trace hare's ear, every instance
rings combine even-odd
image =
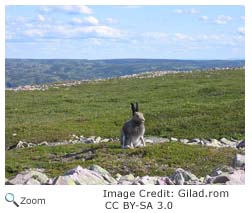
[[[136,106],[135,111],[138,112],[139,112],[138,102],[136,102]]]
[[[136,110],[135,107],[133,103],[131,103],[132,114],[133,116]]]

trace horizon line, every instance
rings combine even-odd
[[[245,62],[245,58],[225,58],[227,59],[212,58],[206,59],[208,58],[202,59],[198,59],[192,58],[194,59],[174,58],[105,58],[107,59],[101,58],[94,59],[80,58],[24,58],[12,57],[8,57],[4,59],[15,59],[32,60],[193,60],[197,61],[204,60],[222,60],[220,61],[229,60],[244,60]]]

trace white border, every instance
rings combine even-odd
[[[231,197],[228,199],[220,199],[202,200],[196,199],[174,200],[174,210],[168,212],[179,212],[186,211],[197,213],[198,212],[219,212],[224,211],[231,212],[249,212],[251,208],[249,202],[251,191],[252,176],[251,153],[250,155],[252,134],[251,128],[252,112],[251,114],[252,104],[251,92],[252,66],[251,58],[252,54],[252,47],[251,43],[252,35],[252,2],[248,0],[203,0],[137,0],[108,0],[110,1],[102,0],[47,0],[6,0],[0,2],[0,27],[1,31],[0,50],[1,76],[0,80],[1,96],[0,102],[1,108],[0,120],[1,124],[0,132],[2,144],[0,147],[0,153],[5,153],[4,147],[5,135],[5,117],[4,113],[5,105],[5,79],[4,69],[5,55],[5,51],[3,47],[5,47],[4,32],[5,17],[4,10],[5,5],[95,5],[246,5],[245,19],[246,37],[246,88],[246,143],[246,186],[206,186],[200,188],[213,189],[220,189],[229,190]],[[98,212],[106,212],[103,206],[105,199],[102,199],[102,189],[108,189],[137,190],[144,187],[136,186],[47,186],[5,186],[4,183],[5,154],[0,154],[0,181],[1,185],[0,198],[0,204],[1,212],[7,212],[11,208],[11,212],[15,211],[16,207],[8,204],[4,200],[5,193],[11,191],[20,196],[46,197],[49,203],[45,206],[41,208],[30,206],[19,208],[17,212],[44,212],[48,210],[57,210],[61,212],[79,211],[84,212],[91,211]],[[156,190],[161,188],[161,186],[146,186],[143,188]],[[178,190],[179,186],[169,187],[169,189]],[[201,186],[195,186],[196,189]],[[155,213],[160,211],[151,211]]]

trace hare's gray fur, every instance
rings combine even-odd
[[[131,120],[130,120],[125,123],[124,124],[121,131],[121,139],[120,137],[121,143],[121,147],[124,148],[132,148],[141,146],[145,146],[144,136],[145,130],[145,128],[144,123],[145,119],[142,113],[138,111],[138,104],[137,102],[135,107],[133,103],[131,103],[131,107],[133,116]]]

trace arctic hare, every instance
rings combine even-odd
[[[128,121],[125,123],[124,124],[121,131],[121,137],[120,139],[122,148],[132,148],[141,146],[145,146],[144,136],[145,130],[144,122],[145,120],[143,113],[139,112],[138,104],[137,102],[135,106],[132,102],[131,104],[132,114],[133,115],[132,119]]]

